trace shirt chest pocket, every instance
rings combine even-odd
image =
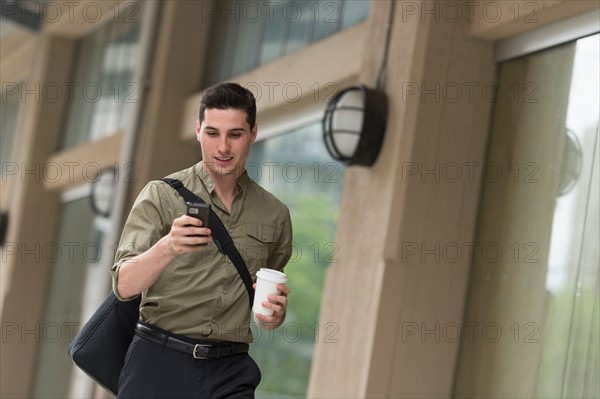
[[[247,225],[243,257],[247,263],[250,271],[254,274],[261,268],[270,266],[267,263],[268,259],[274,251],[278,236],[276,230],[269,226],[261,225]]]

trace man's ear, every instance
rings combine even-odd
[[[197,120],[196,123],[196,132],[197,140],[200,141],[200,131],[201,125],[199,120]]]
[[[252,128],[251,135],[251,142],[254,143],[255,139],[256,141],[258,130],[258,124],[255,123],[254,127]]]

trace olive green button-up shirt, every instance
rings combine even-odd
[[[179,255],[169,264],[153,285],[143,292],[140,308],[140,319],[163,329],[196,339],[221,340],[243,342],[251,342],[253,338],[250,328],[250,311],[247,291],[235,267],[226,256],[220,253],[213,242],[206,247],[193,253]],[[179,180],[189,189],[208,203],[223,222],[245,262],[254,281],[256,272],[263,267],[282,270],[291,256],[292,248],[292,231],[289,209],[274,196],[253,182],[245,172],[238,180],[240,191],[234,199],[229,213],[216,193],[213,182],[201,161],[192,167],[168,176]],[[146,251],[169,232],[174,219],[184,214],[186,210],[184,201],[177,191],[163,181],[151,181],[141,192],[135,202],[124,227],[111,272],[114,292],[118,296],[116,288],[119,268],[127,260]]]

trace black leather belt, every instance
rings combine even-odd
[[[136,334],[143,338],[175,350],[191,355],[196,359],[216,359],[223,357],[241,353],[247,353],[249,349],[249,344],[245,343],[231,342],[210,342],[188,341],[172,335],[168,332],[146,324],[137,323],[136,328]]]

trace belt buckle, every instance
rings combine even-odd
[[[199,359],[206,360],[210,358],[208,357],[198,355],[197,354],[198,349],[204,347],[208,347],[208,348],[212,347],[212,345],[206,344],[196,344],[194,347],[193,352],[193,356],[195,359]]]

